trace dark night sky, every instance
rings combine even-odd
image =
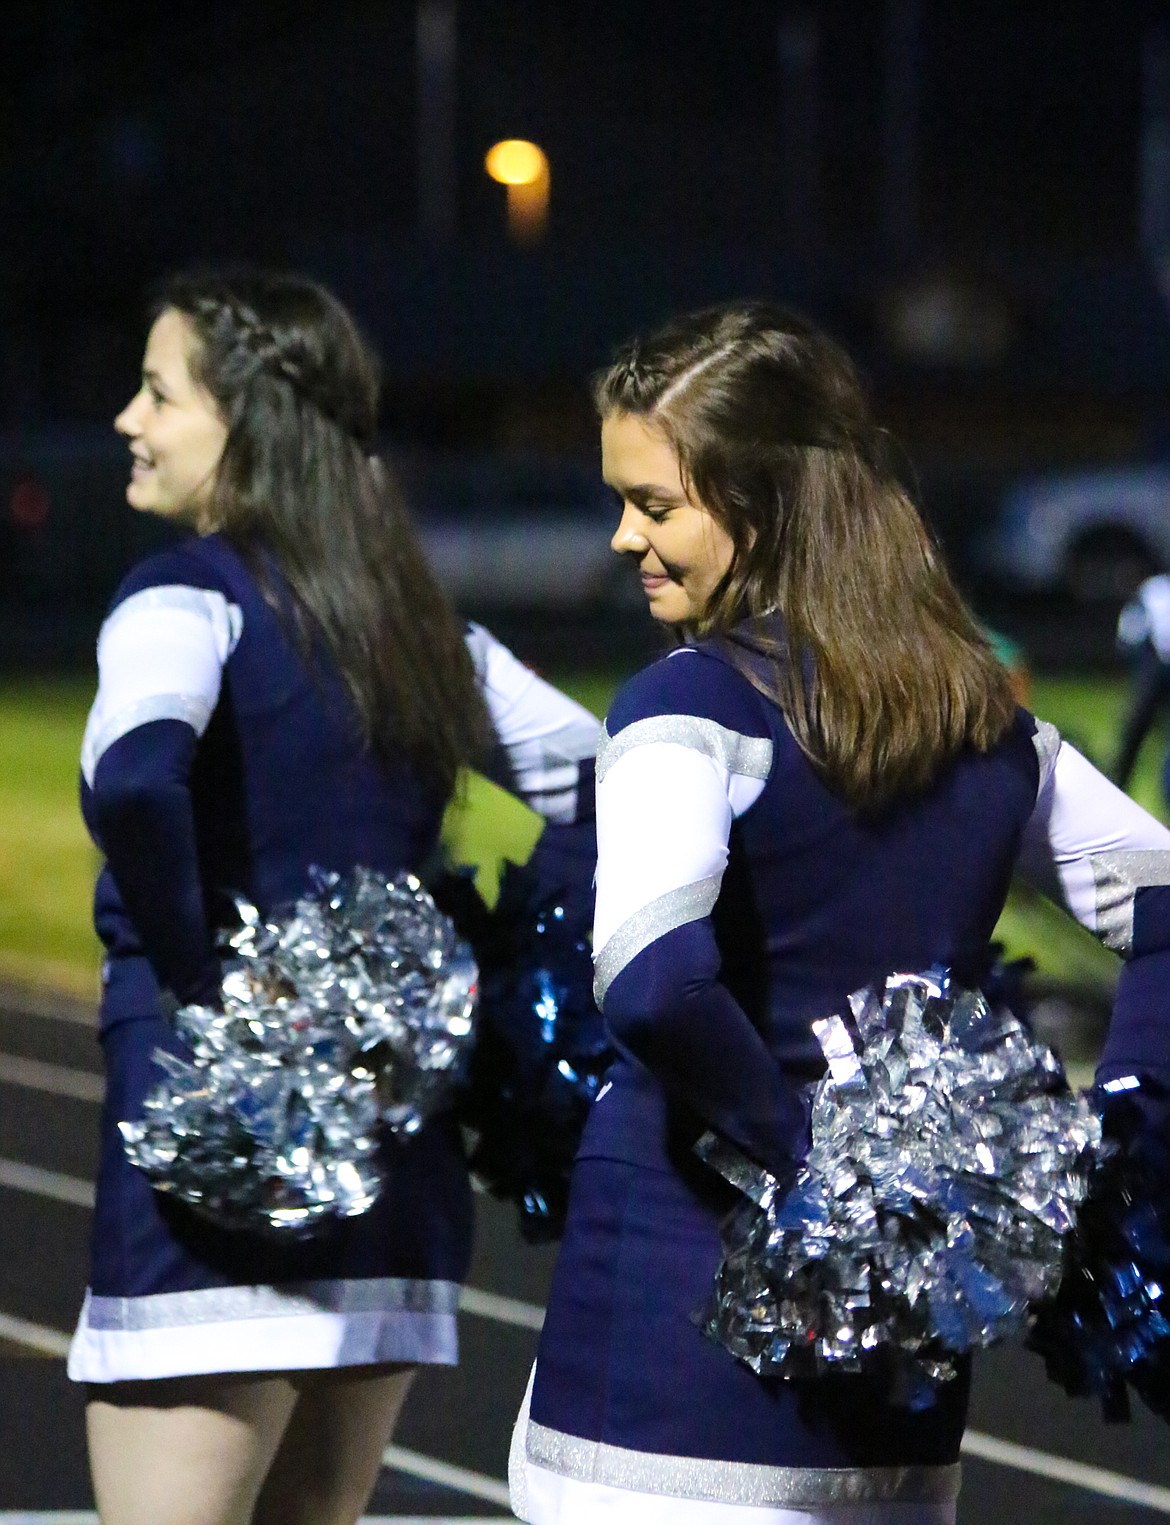
[[[0,187],[30,218],[74,218],[124,239],[149,238],[148,222],[186,221],[191,238],[242,242],[279,234],[288,221],[322,221],[409,237],[415,205],[414,0],[205,0],[198,6],[7,0]],[[523,133],[548,144],[556,178],[554,233],[567,237],[773,240],[784,235],[781,194],[787,117],[776,51],[780,21],[803,12],[820,30],[813,134],[826,230],[831,239],[867,239],[878,216],[885,6],[878,0],[719,0],[682,6],[675,0],[462,0],[459,10],[458,119],[462,238],[487,237],[496,219],[493,191],[480,174],[481,152],[496,135]],[[921,0],[917,185],[925,244],[963,254],[993,244],[1111,253],[1132,245],[1143,32],[1170,9],[1144,0]]]

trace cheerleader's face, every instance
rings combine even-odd
[[[115,429],[128,440],[133,461],[126,497],[131,507],[202,528],[227,434],[227,427],[210,395],[193,379],[188,363],[196,342],[189,319],[170,308],[161,314],[150,330],[144,357],[141,388],[115,421]]]
[[[710,596],[731,563],[734,545],[729,534],[704,506],[688,494],[677,455],[665,436],[639,416],[616,412],[602,422],[602,466],[604,479],[622,501],[621,519],[611,541],[612,549],[636,562],[652,616],[665,625],[693,622],[702,616]]]

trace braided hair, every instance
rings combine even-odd
[[[399,491],[384,463],[371,455],[378,419],[380,365],[349,310],[325,288],[302,277],[261,271],[178,275],[159,288],[153,312],[177,311],[191,324],[194,343],[189,361],[193,377],[215,401],[229,430],[210,502],[209,522],[240,550],[278,611],[291,617],[299,647],[314,663],[326,650],[349,688],[365,740],[386,763],[406,756],[438,794],[450,795],[461,768],[483,755],[489,726],[460,624],[425,560]],[[291,594],[291,609],[271,576],[274,562]]]

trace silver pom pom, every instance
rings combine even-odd
[[[850,1011],[813,1024],[829,1067],[812,1100],[810,1153],[782,1184],[708,1134],[698,1152],[752,1199],[724,1225],[724,1251],[707,1330],[758,1373],[794,1376],[874,1369],[892,1377],[903,1401],[918,1406],[931,1402],[933,1385],[954,1375],[958,1355],[1025,1332],[1034,1302],[1053,1292],[1060,1279],[1063,1242],[1085,1193],[1092,1152],[1100,1142],[1100,1122],[1086,1101],[1070,1093],[1055,1055],[1034,1041],[1016,1016],[935,972],[894,976],[849,998]]]
[[[362,1214],[373,1204],[381,1185],[378,1138],[383,1125],[401,1136],[413,1133],[450,1098],[472,1040],[478,974],[470,953],[413,875],[391,881],[361,867],[344,876],[314,871],[314,887],[288,915],[263,920],[254,906],[237,901],[242,927],[232,937],[222,981],[222,1009],[191,1005],[178,1011],[175,1028],[192,1053],[191,1062],[160,1050],[154,1056],[166,1075],[147,1097],[141,1122],[119,1122],[127,1157],[163,1189],[224,1226],[304,1233],[328,1220]]]

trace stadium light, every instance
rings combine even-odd
[[[507,139],[496,143],[487,152],[484,163],[487,174],[495,181],[505,186],[508,230],[511,238],[517,243],[526,244],[537,242],[546,232],[550,189],[550,168],[547,156],[537,144],[521,139]]]

